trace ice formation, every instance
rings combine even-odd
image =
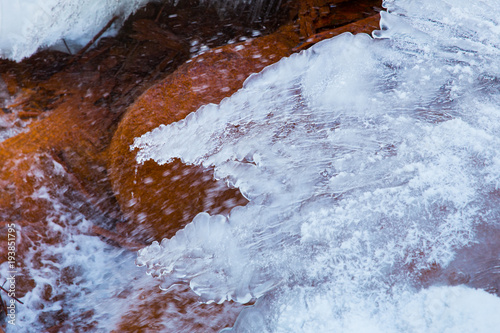
[[[41,48],[59,45],[63,45],[63,38],[70,47],[77,49],[84,45],[94,37],[110,20],[115,14],[124,19],[142,5],[148,2],[148,0],[84,0],[80,1],[64,0],[47,0],[43,1],[33,0],[0,0],[0,57],[19,61],[31,55]]]
[[[284,60],[249,78],[239,92],[217,105],[206,105],[180,122],[160,127],[136,140],[132,148],[140,148],[138,163],[150,159],[164,164],[177,157],[187,163],[214,167],[215,177],[239,189],[251,201],[247,206],[234,208],[229,217],[201,214],[175,236],[140,250],[137,263],[148,267],[148,273],[161,279],[165,288],[177,283],[186,283],[207,302],[231,300],[244,303],[257,298],[256,304],[243,312],[232,330],[236,332],[321,332],[349,331],[384,332],[431,332],[494,331],[499,325],[500,298],[466,286],[438,286],[422,289],[418,278],[433,266],[447,267],[457,251],[474,243],[477,227],[498,229],[500,212],[500,90],[500,11],[495,1],[463,0],[384,1],[387,12],[382,13],[381,30],[371,36],[344,34]]]
[[[123,20],[139,8],[149,2],[159,2],[160,0],[44,0],[0,0],[0,58],[7,58],[18,61],[30,56],[41,48],[53,47],[66,52],[66,44],[74,51],[78,50],[87,43],[116,15],[119,19],[106,34],[112,34],[116,33]],[[221,14],[226,11],[236,9],[241,5],[250,5],[254,14],[260,12],[269,11],[279,6],[279,0],[237,0],[233,1],[223,0],[202,0],[202,2],[214,5]],[[176,3],[183,0],[166,0],[167,2]]]

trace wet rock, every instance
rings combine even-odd
[[[186,286],[177,286],[168,292],[163,291],[158,288],[144,288],[136,294],[126,297],[133,299],[125,310],[126,314],[118,324],[113,333],[124,332],[166,332],[187,333],[195,332],[214,333],[218,332],[225,327],[231,327],[234,323],[239,313],[245,306],[232,302],[226,302],[223,304],[203,304],[199,303],[199,297],[195,294]]]
[[[291,3],[292,8],[291,12],[295,14],[299,26],[301,39],[307,39],[315,34],[325,30],[329,30],[344,26],[375,14],[382,9],[380,1],[376,0],[359,0],[355,1],[343,0],[299,0]]]
[[[297,52],[308,48],[318,42],[322,40],[336,36],[346,32],[349,32],[354,34],[359,33],[369,33],[379,28],[380,14],[376,14],[354,22],[334,29],[323,31],[313,35],[309,36],[309,38],[295,47],[293,50]]]

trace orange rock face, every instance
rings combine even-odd
[[[168,124],[180,120],[203,105],[210,103],[218,103],[238,90],[249,75],[258,72],[267,66],[290,54],[292,49],[298,42],[298,36],[291,27],[286,27],[271,35],[236,44],[232,44],[213,49],[195,58],[181,66],[163,81],[148,90],[132,105],[121,122],[113,138],[110,148],[110,162],[109,169],[113,190],[123,212],[134,222],[128,231],[146,241],[157,240],[171,236],[199,212],[206,211],[212,214],[226,213],[236,205],[244,205],[246,201],[237,190],[228,188],[214,180],[211,172],[198,167],[186,166],[178,161],[162,166],[150,160],[139,166],[135,160],[136,152],[130,150],[133,139],[142,135],[162,124]]]
[[[199,297],[190,290],[188,286],[177,286],[171,291],[166,293],[157,288],[145,288],[141,290],[139,294],[135,295],[127,308],[126,313],[118,324],[116,329],[111,333],[132,332],[174,332],[173,327],[175,327],[175,333],[191,333],[195,332],[212,333],[219,332],[223,327],[232,327],[238,314],[244,307],[238,303],[228,302],[221,304],[199,304]]]

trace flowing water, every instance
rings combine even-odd
[[[161,287],[169,292],[196,293],[204,303],[256,303],[243,309],[230,332],[493,332],[500,327],[500,157],[500,9],[494,1],[464,0],[385,1],[386,12],[382,13],[381,29],[372,36],[343,34],[284,60],[247,79],[244,88],[218,105],[207,105],[180,122],[159,128],[135,140],[135,147],[140,148],[139,163],[150,158],[161,164],[178,157],[186,163],[214,167],[215,177],[240,190],[250,204],[233,209],[228,217],[202,213],[174,236],[140,250],[138,255],[114,247],[87,233],[89,225],[102,223],[103,215],[80,215],[81,204],[60,187],[55,189],[39,186],[33,196],[44,199],[52,207],[46,232],[66,236],[54,246],[32,242],[33,256],[24,261],[36,286],[21,299],[26,305],[18,312],[17,327],[7,326],[10,332],[32,332],[64,323],[60,331],[111,331],[133,307],[130,296]],[[195,309],[184,311],[181,319],[165,319],[158,331],[180,332],[197,320],[211,327],[225,327],[239,309],[228,306],[215,315]],[[44,177],[66,177],[65,172],[50,156],[35,156],[28,176],[42,184]],[[9,267],[6,262],[0,268],[2,277],[8,275]],[[40,173],[42,163],[51,175]]]
[[[500,120],[498,75],[500,67],[499,9],[487,1],[428,1],[385,1],[388,12],[382,13],[381,30],[371,36],[345,34],[284,60],[249,78],[243,89],[219,105],[207,105],[178,123],[161,127],[137,139],[134,148],[140,148],[139,163],[151,158],[162,164],[176,158],[215,169],[215,177],[239,189],[250,202],[247,206],[233,209],[229,217],[200,214],[173,238],[140,250],[138,264],[147,266],[149,274],[161,280],[165,289],[174,283],[185,283],[204,300],[218,302],[233,300],[244,303],[256,298],[258,303],[242,312],[232,332],[334,332],[371,331],[392,332],[493,331],[498,328],[500,239],[499,235]]]

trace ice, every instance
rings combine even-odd
[[[116,15],[120,17],[122,21],[142,5],[148,2],[148,0],[135,0],[131,1],[123,0],[84,0],[80,1],[62,0],[48,0],[44,1],[32,0],[0,0],[0,57],[19,61],[33,54],[40,48],[63,45],[63,39],[75,50],[85,45],[89,41]],[[116,32],[119,24],[107,33]]]
[[[115,16],[119,18],[105,35],[115,34],[125,19],[139,8],[149,2],[159,2],[159,0],[82,0],[78,1],[70,0],[0,0],[0,58],[7,58],[18,61],[30,56],[40,49],[50,47],[66,52],[66,44],[74,53],[85,45]],[[202,2],[215,6],[220,14],[241,9],[243,5],[250,6],[254,18],[273,10],[279,6],[280,0],[237,0],[233,1],[223,0],[203,0]],[[170,3],[177,3],[184,0],[166,0]]]
[[[344,34],[282,61],[249,78],[241,90],[218,105],[206,105],[180,122],[160,127],[136,140],[131,149],[139,148],[138,163],[151,159],[161,164],[178,157],[185,163],[214,167],[214,176],[237,188],[251,201],[246,206],[234,208],[229,217],[200,215],[173,237],[140,251],[136,263],[148,266],[148,272],[163,281],[163,288],[176,283],[187,283],[206,301],[220,302],[230,299],[243,303],[255,298],[258,302],[240,315],[233,332],[327,332],[342,331],[393,332],[460,332],[464,331],[489,332],[498,326],[499,297],[461,286],[423,288],[420,278],[437,267],[447,267],[458,251],[476,242],[478,227],[499,228],[499,206],[495,204],[500,188],[500,117],[498,79],[500,72],[499,10],[494,1],[385,1],[388,12],[382,13],[381,28],[373,36]]]
[[[392,297],[391,301],[378,306],[366,299],[356,299],[344,305],[342,317],[335,311],[340,305],[334,300],[339,297],[330,293],[320,294],[311,290],[304,289],[290,290],[286,299],[271,300],[267,297],[258,302],[256,306],[245,309],[233,328],[221,332],[243,332],[247,333],[256,332],[300,332],[304,333],[327,332],[360,332],[383,333],[418,332],[452,332],[456,333],[467,332],[496,332],[500,323],[497,313],[500,309],[500,302],[499,298],[484,291],[461,286],[449,287],[442,286],[429,288],[416,293],[403,293]],[[266,318],[273,317],[278,324],[277,328],[270,327]]]

